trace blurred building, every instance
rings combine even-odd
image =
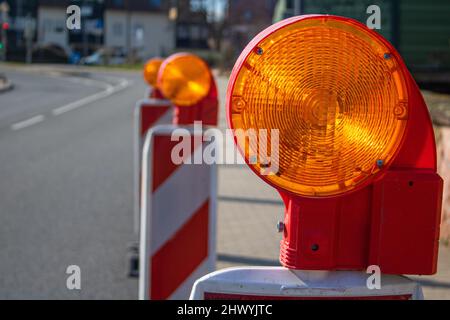
[[[70,1],[59,0],[38,0],[37,15],[38,20],[37,27],[37,43],[40,45],[53,45],[58,46],[67,51],[70,51],[69,31],[66,27],[66,21],[67,17],[66,10],[70,3]]]
[[[227,38],[228,38],[237,54],[239,54],[245,46],[249,43],[251,39],[261,31],[272,24],[275,6],[277,2],[276,0],[259,0],[256,4],[254,1],[242,0],[230,0],[228,6],[227,24],[229,25]]]
[[[175,44],[174,27],[168,16],[168,1],[156,0],[141,1],[137,0],[38,0],[37,16],[38,20],[38,45],[56,45],[65,49],[68,53],[74,51],[79,52],[83,57],[99,49],[104,48],[117,54],[131,56],[137,59],[145,59],[152,56],[163,55],[173,50]],[[82,30],[68,30],[66,26],[67,16],[66,11],[68,6],[74,4],[80,6],[82,14]]]
[[[175,48],[175,27],[168,15],[169,5],[169,1],[155,0],[141,1],[143,0],[107,0],[105,4],[105,39],[104,46],[127,53],[131,53],[141,59],[145,59],[154,56],[165,56]]]
[[[206,0],[175,0],[171,2],[171,7],[173,14],[173,18],[176,23],[176,48],[195,49],[208,49],[209,28],[207,2]]]
[[[155,56],[166,56],[177,49],[198,50],[208,50],[212,32],[210,17],[214,0],[59,0],[3,0],[8,2],[11,8],[10,17],[11,27],[8,33],[10,53],[14,52],[13,48],[22,46],[19,51],[21,57],[14,60],[24,60],[24,18],[33,20],[34,48],[45,55],[47,50],[62,52],[69,56],[74,53],[78,56],[87,56],[101,49],[105,52],[113,52],[122,56],[128,56],[140,60]],[[69,30],[66,25],[68,15],[66,11],[70,5],[77,5],[81,8],[82,20],[82,30]]]
[[[450,1],[444,0],[425,1],[421,0],[379,0],[375,1],[369,0],[279,0],[275,11],[274,20],[278,21],[294,15],[319,13],[332,14],[353,18],[366,24],[369,15],[365,12],[369,6],[375,4],[380,6],[381,12],[382,28],[378,31],[395,45],[411,69],[418,70],[435,70],[450,69]]]

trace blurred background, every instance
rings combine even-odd
[[[213,65],[229,68],[247,43],[260,31],[271,24],[285,18],[300,14],[327,13],[354,18],[365,23],[370,15],[366,11],[370,5],[378,5],[381,10],[381,28],[379,32],[395,45],[402,54],[410,68],[416,71],[450,69],[450,55],[448,11],[448,1],[442,0],[425,1],[417,0],[402,1],[386,0],[263,0],[255,1],[233,0],[29,0],[2,0],[2,48],[3,58],[9,61],[27,61],[27,51],[31,51],[33,62],[49,62],[117,65],[127,63],[139,63],[153,56],[166,56],[175,51],[192,51],[200,55]],[[66,8],[73,3],[81,7],[82,25],[80,30],[67,30],[66,25]]]
[[[366,8],[377,4],[381,10],[381,34],[396,46],[422,89],[435,126],[439,160],[439,172],[446,182],[441,233],[442,241],[438,275],[431,277],[415,277],[424,287],[427,298],[450,298],[450,106],[450,2],[445,0],[111,0],[0,0],[0,298],[137,299],[137,281],[127,277],[127,249],[129,243],[136,240],[133,231],[133,107],[136,101],[143,98],[147,89],[141,74],[144,63],[150,58],[185,51],[200,55],[214,70],[221,98],[220,128],[224,130],[226,125],[223,105],[229,73],[241,51],[256,34],[275,22],[298,14],[325,13],[355,18],[365,24],[370,15]],[[276,232],[276,224],[283,216],[283,205],[277,193],[257,178],[244,166],[221,166],[219,170],[218,267],[245,265],[278,265],[279,236]],[[83,289],[76,293],[65,288],[66,266],[78,264],[83,272]],[[81,30],[68,30],[66,8],[73,4],[81,8]]]

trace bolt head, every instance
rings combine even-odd
[[[384,161],[382,160],[377,160],[377,162],[376,163],[378,168],[382,168],[384,165]]]
[[[277,224],[277,231],[280,233],[284,232],[285,228],[285,226],[283,222],[279,221]]]

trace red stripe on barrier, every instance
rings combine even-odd
[[[152,258],[151,267],[151,282],[150,297],[154,300],[163,300],[168,299],[208,256],[209,211],[209,200],[207,200],[190,219]]]
[[[145,104],[141,107],[141,117],[140,130],[141,136],[145,136],[145,135],[148,131],[165,113],[169,111],[170,107],[168,106],[150,106],[146,107]]]
[[[155,136],[154,140],[153,165],[153,173],[152,192],[155,192],[177,169],[180,165],[174,163],[171,158],[172,154],[171,150],[178,144],[181,142],[177,141],[171,141],[171,136]],[[198,147],[201,147],[201,143],[197,143],[197,139],[195,137],[191,137],[191,152],[186,154],[182,155],[183,159],[189,158]]]
[[[164,99],[164,97],[160,91],[161,90],[159,90],[155,88],[151,91],[150,98],[159,99]]]
[[[292,297],[270,296],[243,295],[234,294],[212,293],[204,292],[204,300],[230,300],[253,301],[258,301],[274,300],[272,301],[287,300],[303,301],[312,300],[399,300],[403,301],[412,299],[412,294],[396,295],[375,296],[357,297],[356,296],[350,297]]]

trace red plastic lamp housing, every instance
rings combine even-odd
[[[270,157],[278,171],[267,173],[265,159],[251,157],[263,149],[267,155],[271,139],[234,139],[249,167],[265,181],[278,189],[286,205],[284,236],[281,245],[280,263],[292,269],[327,270],[362,270],[371,265],[378,265],[383,273],[398,274],[434,274],[436,269],[442,194],[442,179],[436,174],[436,151],[433,128],[425,103],[417,86],[397,51],[381,36],[357,21],[341,17],[324,15],[313,15],[290,18],[274,25],[260,33],[244,50],[233,69],[227,93],[227,117],[231,129],[257,132],[262,130],[279,131],[279,147]]]

